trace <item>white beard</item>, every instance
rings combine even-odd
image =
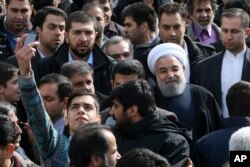
[[[158,86],[160,90],[163,95],[163,96],[168,97],[172,97],[177,96],[183,93],[186,85],[186,79],[185,77],[181,77],[180,80],[178,80],[174,79],[173,81],[168,83],[157,81],[158,82]]]

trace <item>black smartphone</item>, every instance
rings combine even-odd
[[[37,37],[37,33],[32,31],[31,33],[30,31],[26,37],[25,42],[24,40],[23,46],[24,46],[31,43],[35,41]]]

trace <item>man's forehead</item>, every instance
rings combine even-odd
[[[181,21],[185,22],[183,21],[185,21],[184,18],[183,19],[179,13],[173,13],[169,14],[167,13],[163,13],[160,17],[160,21],[159,19],[160,24],[162,22],[166,23],[165,22],[168,24],[170,24],[169,19],[173,18],[171,19],[173,20],[174,19],[176,22]]]
[[[90,95],[80,95],[82,96],[77,96],[73,98],[70,105],[77,104],[89,104],[94,105],[95,101],[94,97],[93,97]]]
[[[10,0],[9,5],[8,3],[7,7],[10,6],[16,6],[22,8],[22,7],[28,5],[26,6],[30,6],[31,5],[29,1],[30,0]],[[22,6],[19,5],[22,4]]]
[[[70,30],[72,31],[77,30],[94,30],[94,23],[92,22],[83,22],[85,23],[81,22],[72,22]]]
[[[84,72],[78,72],[80,73],[77,72],[72,75],[70,79],[71,80],[93,80],[93,77],[91,72],[86,72],[88,71]]]
[[[110,0],[92,0],[92,2],[97,3],[103,4],[110,3]]]
[[[132,16],[125,16],[124,22],[135,22]]]
[[[62,15],[48,14],[45,19],[45,22],[49,22],[55,24],[57,23],[51,21],[55,21],[53,20],[50,19],[56,18],[54,19],[62,18],[62,23],[59,24],[65,24],[65,20],[63,16]]]
[[[161,57],[157,60],[155,65],[157,65],[155,66],[162,64],[160,65],[171,66],[181,66],[182,64],[179,59],[174,56],[170,55],[166,55],[166,56]]]

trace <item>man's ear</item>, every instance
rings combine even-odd
[[[246,31],[246,39],[250,34],[250,28],[247,28]]]
[[[7,155],[6,153],[6,159],[10,159],[12,156],[14,152],[15,148],[14,144],[8,144],[6,147],[6,151]]]
[[[69,43],[68,36],[68,34],[65,30],[64,36],[66,43]]]
[[[148,30],[148,26],[147,22],[143,22],[140,26],[140,29],[144,32],[146,32]]]
[[[68,119],[68,110],[66,110],[64,118],[64,122],[66,126],[67,125],[69,124]]]
[[[34,5],[30,5],[31,11],[34,11]]]
[[[95,35],[96,33],[95,40],[96,40],[98,36],[98,32],[96,30]]]
[[[142,117],[141,116],[139,112],[138,111],[138,106],[134,105],[133,105],[128,109],[127,114],[128,112],[128,116],[132,121],[133,122],[139,122],[137,121],[141,120]]]
[[[64,105],[63,103],[63,108],[66,109],[67,109],[67,105],[68,97],[65,97],[63,101]]]
[[[133,105],[127,109],[128,111],[127,112],[129,117],[131,118],[135,118],[138,114],[138,107],[135,105]]]
[[[188,13],[191,20],[193,20],[194,16],[193,18],[193,14],[189,13]]]
[[[41,28],[38,26],[36,26],[36,32],[39,33],[41,32]]]
[[[96,155],[92,155],[90,160],[90,164],[95,167],[96,167],[100,166],[102,162],[102,158],[101,157]]]
[[[101,115],[99,115],[101,114],[97,115],[97,123],[101,123]]]

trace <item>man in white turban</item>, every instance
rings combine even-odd
[[[172,43],[164,43],[158,45],[151,50],[148,56],[147,63],[148,61],[148,66],[150,70],[154,75],[155,71],[155,66],[156,61],[163,57],[172,56],[174,56],[183,66],[185,70],[185,76],[187,81],[189,81],[190,75],[190,71],[188,59],[187,54],[184,49],[180,46],[176,44]]]
[[[186,52],[179,45],[172,43],[165,43],[157,46],[152,49],[149,54],[147,60],[148,66],[151,72],[155,74],[157,81],[157,86],[155,90],[155,99],[158,106],[169,111],[174,112],[177,116],[179,121],[192,128],[193,130],[193,137],[194,141],[198,140],[202,136],[215,130],[219,128],[220,122],[220,110],[217,103],[215,99],[211,93],[205,89],[199,86],[186,83],[185,69],[188,63]]]

